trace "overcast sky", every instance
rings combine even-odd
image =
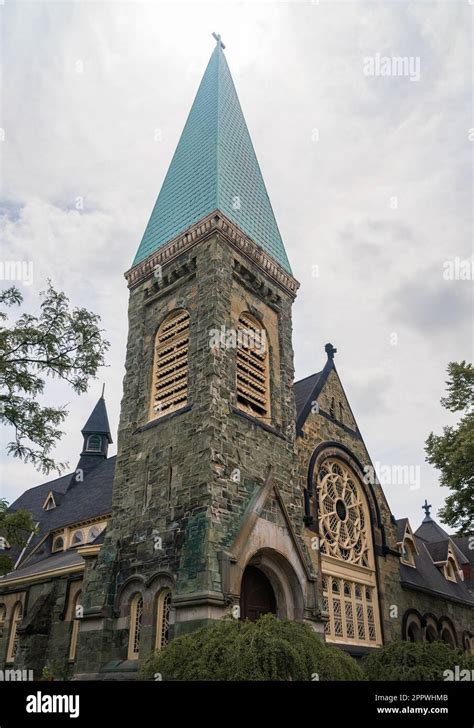
[[[35,307],[48,278],[67,293],[74,305],[85,305],[100,315],[111,344],[109,365],[81,398],[54,381],[47,385],[47,404],[68,404],[70,412],[56,457],[75,466],[82,444],[80,432],[106,381],[106,400],[115,442],[124,371],[128,293],[123,274],[131,264],[215,42],[210,32],[219,32],[294,273],[301,286],[293,311],[296,379],[320,370],[325,362],[324,344],[330,340],[337,348],[336,365],[372,459],[383,466],[420,467],[420,479],[384,487],[395,517],[407,516],[417,528],[425,498],[438,510],[448,493],[424,459],[424,442],[430,431],[456,421],[440,405],[449,360],[472,359],[472,281],[443,279],[445,263],[471,256],[472,142],[468,141],[471,118],[472,6],[467,2],[353,2],[173,4],[105,2],[7,2],[1,7],[3,51],[2,105],[3,259],[34,262],[34,285],[22,285],[27,309]],[[1,495],[12,502],[24,489],[48,480],[29,466],[4,456]],[[367,58],[376,58],[407,57],[407,75],[367,75]]]

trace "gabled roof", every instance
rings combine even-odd
[[[292,273],[233,82],[222,48],[219,41],[210,59],[141,242],[133,264],[135,266],[192,225],[218,209],[287,271]]]
[[[89,434],[102,434],[107,436],[110,444],[112,440],[106,406],[104,398],[102,396],[98,401],[81,431],[84,435]]]
[[[450,543],[452,548],[459,563],[462,564],[467,563],[466,557],[451,536],[435,521],[428,515],[414,534],[429,544],[438,544],[442,542],[448,544]],[[436,553],[441,553],[440,547],[438,545]]]
[[[474,608],[474,598],[466,585],[463,581],[458,581],[454,582],[446,579],[441,570],[435,565],[429,552],[427,543],[415,535],[415,540],[419,553],[414,555],[415,568],[400,563],[400,579],[403,586],[420,590],[466,603]]]
[[[397,543],[401,543],[403,540],[406,531],[406,527],[408,523],[408,518],[401,518],[403,519],[398,519],[396,520],[397,532],[396,539],[397,537]]]

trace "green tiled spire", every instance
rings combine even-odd
[[[202,80],[134,261],[133,265],[137,264],[202,218],[218,209],[237,225],[287,271],[291,270],[232,79],[221,45],[218,41]]]

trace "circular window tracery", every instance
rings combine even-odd
[[[318,475],[319,505],[319,519],[321,538],[321,552],[354,564],[369,566],[369,550],[366,519],[362,497],[354,475],[344,464],[333,459],[326,459],[321,466]]]

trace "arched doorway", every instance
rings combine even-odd
[[[257,620],[262,614],[269,613],[276,614],[276,598],[270,581],[263,572],[254,566],[248,565],[245,570],[242,578],[240,606],[241,608],[241,618],[253,621]]]

